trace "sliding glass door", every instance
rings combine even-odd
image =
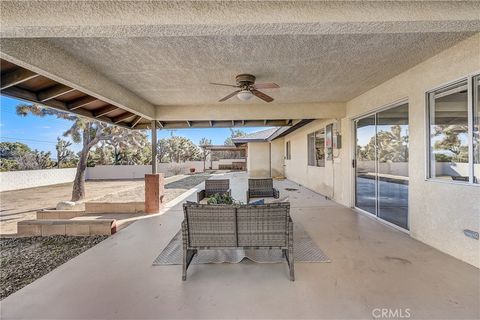
[[[386,110],[364,117],[355,121],[356,144],[355,149],[355,206],[384,220],[395,225],[408,230],[408,104],[402,104]]]

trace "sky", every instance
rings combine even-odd
[[[62,137],[63,133],[71,126],[71,122],[63,119],[58,119],[53,116],[47,116],[42,118],[34,116],[21,117],[17,115],[15,109],[17,105],[26,102],[4,96],[0,96],[0,141],[19,142],[26,144],[32,149],[36,149],[42,151],[50,151],[53,159],[56,155],[55,148],[57,137]],[[210,128],[200,129],[196,129],[185,129],[169,130],[158,130],[157,135],[158,139],[170,137],[172,134],[185,137],[198,144],[201,138],[206,137],[212,140],[212,144],[223,144],[224,140],[231,134],[229,128]],[[264,127],[246,127],[240,129],[247,133],[258,131],[265,129]],[[78,144],[74,144],[70,148],[76,152],[80,151],[82,145]],[[150,140],[150,130],[147,133]],[[67,137],[63,139],[69,140]]]

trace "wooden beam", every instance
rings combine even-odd
[[[233,119],[232,121],[232,125],[234,128],[235,125],[235,121]]]
[[[209,122],[210,127],[213,127],[213,122],[211,119]]]
[[[242,126],[245,126],[245,120],[241,120]]]
[[[111,112],[118,110],[119,108],[115,106],[111,105],[107,105],[107,106],[101,108],[95,111],[93,111],[93,115],[96,117],[100,117],[106,115]]]
[[[191,128],[192,124],[191,122],[187,120],[186,122],[189,128],[190,126]]]
[[[21,99],[29,101],[36,103],[38,102],[37,96],[35,93],[28,90],[17,87],[9,87],[9,88],[2,90],[2,95],[11,96],[9,97]]]
[[[267,125],[267,120],[264,120],[264,125]]]
[[[37,93],[38,101],[43,102],[53,99],[70,92],[74,91],[75,89],[66,86],[61,84],[57,84],[57,85]]]
[[[137,125],[142,118],[141,116],[136,116],[133,120],[131,124],[131,128],[135,128],[136,125],[137,127]]]
[[[164,128],[164,123],[161,121],[157,121],[157,123],[160,128]]]
[[[291,119],[287,119],[286,122],[287,125],[292,125],[293,124],[293,120]]]
[[[76,110],[74,109],[80,108],[96,101],[98,101],[99,100],[95,98],[90,96],[86,96],[77,99],[71,102],[67,103],[67,108],[70,110]]]
[[[3,75],[1,78],[1,90],[14,86],[39,76],[39,75],[31,71],[26,69],[21,68]]]
[[[2,90],[2,95],[10,96],[10,97],[44,105],[52,108],[66,112],[70,112],[79,115],[84,116],[89,118],[107,123],[112,124],[112,120],[109,118],[104,116],[96,117],[93,115],[91,111],[83,109],[78,109],[73,112],[68,109],[66,103],[55,99],[52,99],[42,103],[39,103],[37,96],[34,92],[20,88],[16,87],[12,87]],[[130,128],[124,124],[115,124],[118,126]]]
[[[112,119],[113,122],[116,123],[116,124],[134,116],[135,114],[128,112],[126,112],[122,114],[113,118]]]

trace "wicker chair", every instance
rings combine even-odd
[[[214,205],[187,203],[183,205],[185,218],[182,224],[183,250],[183,266],[182,281],[186,280],[188,267],[199,250],[232,248],[253,249],[281,249],[289,268],[290,281],[294,281],[293,231],[293,222],[289,214],[290,205],[288,202],[258,205]]]
[[[209,180],[205,180],[205,189],[198,192],[197,195],[197,201],[198,203],[203,199],[206,197],[209,197],[218,193],[219,194],[227,194],[231,195],[231,192],[229,184],[229,179],[213,179]]]
[[[248,179],[248,188],[246,192],[247,203],[249,204],[250,198],[257,198],[272,197],[278,199],[279,197],[279,190],[273,187],[273,178],[266,178],[264,179]]]

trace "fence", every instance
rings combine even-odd
[[[86,178],[87,180],[118,179],[142,179],[145,174],[151,173],[151,165],[124,165],[118,166],[108,165],[106,166],[98,166],[87,168]],[[165,177],[180,174],[188,173],[191,168],[195,168],[195,172],[203,172],[203,161],[191,161],[183,163],[158,163],[158,172],[163,173]]]
[[[54,169],[36,170],[20,171],[0,172],[0,191],[16,190],[57,184],[72,182],[74,179],[76,172],[76,168],[67,168],[63,169]]]

